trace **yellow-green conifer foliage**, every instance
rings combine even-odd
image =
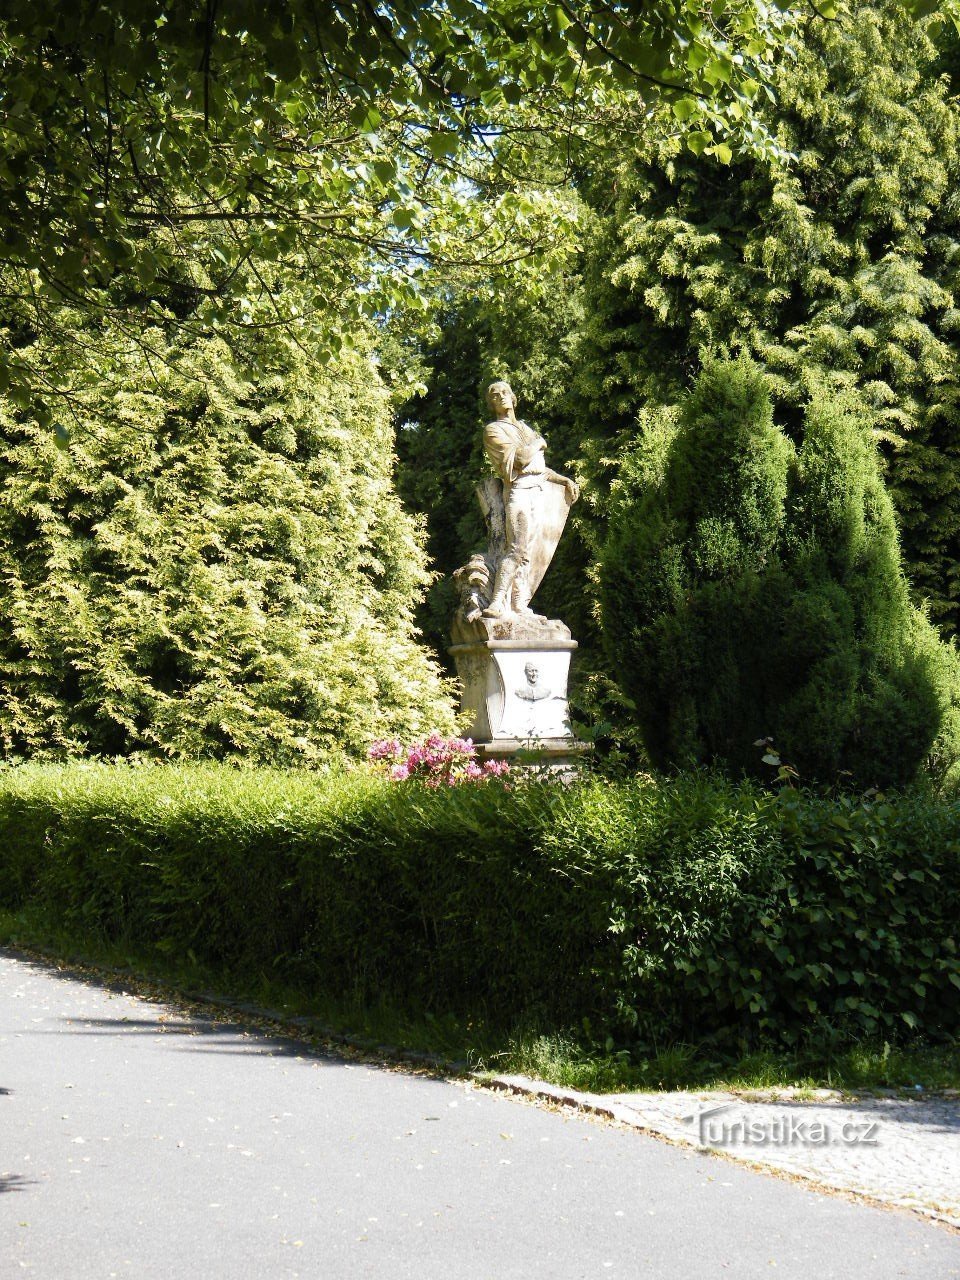
[[[171,348],[159,328],[132,342],[117,333],[101,340],[104,383],[76,393],[67,444],[22,411],[0,403],[0,747],[5,755],[132,754],[182,758],[239,754],[262,762],[311,762],[336,751],[361,752],[372,737],[450,725],[451,705],[437,671],[416,642],[412,612],[428,580],[419,528],[403,511],[393,488],[393,437],[385,391],[367,355],[353,351],[326,365],[312,360],[290,333],[264,328],[240,340],[206,334]]]

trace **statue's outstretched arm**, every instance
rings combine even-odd
[[[576,502],[579,496],[579,487],[573,479],[564,476],[554,471],[547,469],[544,473],[546,480],[565,486],[571,503]]]

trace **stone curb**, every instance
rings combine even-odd
[[[473,1071],[472,1078],[485,1087],[504,1092],[512,1093],[561,1106],[567,1106],[586,1113],[627,1125],[633,1128],[662,1138],[666,1136],[656,1129],[646,1127],[639,1122],[636,1113],[621,1104],[606,1101],[600,1095],[592,1095],[521,1076],[509,1075],[491,1075]]]

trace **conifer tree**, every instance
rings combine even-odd
[[[385,390],[367,353],[346,351],[335,364],[317,364],[289,331],[264,326],[232,338],[180,329],[172,343],[161,326],[131,339],[111,330],[100,336],[101,385],[76,392],[66,441],[22,411],[0,403],[0,750],[4,756],[89,754],[179,757],[242,755],[263,762],[315,761],[337,751],[361,752],[373,737],[451,725],[451,705],[436,668],[415,640],[412,611],[428,580],[420,534],[393,491],[393,438]]]
[[[758,365],[743,359],[708,363],[674,421],[669,414],[650,424],[624,463],[601,564],[602,624],[612,670],[635,703],[647,750],[660,767],[708,763],[769,776],[760,742],[771,743],[807,782],[849,780],[862,787],[905,784],[932,758],[939,768],[956,760],[960,669],[955,651],[911,602],[901,564],[892,504],[881,479],[876,451],[858,397],[812,384],[803,412],[803,442],[798,449],[774,421],[768,382]]]
[[[892,0],[842,7],[838,23],[812,23],[799,43],[797,60],[783,62],[768,119],[793,161],[738,159],[728,168],[709,156],[692,157],[680,142],[651,139],[620,170],[615,201],[586,258],[585,338],[580,348],[582,422],[597,424],[596,404],[602,404],[605,434],[630,433],[644,405],[672,402],[689,381],[705,351],[747,351],[770,373],[781,422],[800,440],[807,372],[816,371],[825,386],[856,388],[883,443],[887,475],[901,524],[905,560],[918,599],[928,599],[932,616],[949,633],[960,627],[960,315],[956,295],[960,252],[960,122],[930,29],[914,24]],[[609,185],[595,183],[594,202],[601,207]]]

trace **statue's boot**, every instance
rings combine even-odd
[[[517,566],[511,558],[505,558],[501,563],[497,571],[494,587],[493,596],[490,603],[483,611],[483,617],[498,618],[510,613],[510,599],[513,581]]]
[[[525,567],[521,567],[514,576],[511,592],[511,612],[524,617],[536,617],[530,605],[531,595],[528,585]]]

